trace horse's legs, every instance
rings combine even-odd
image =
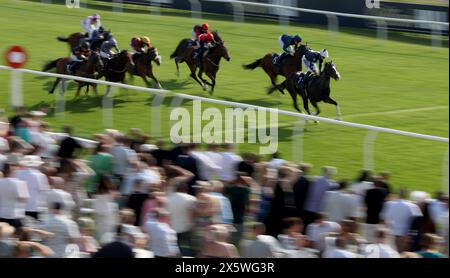
[[[303,100],[303,105],[305,110],[308,114],[312,114],[311,113],[309,109],[308,99],[305,91],[303,90],[302,89],[299,93]]]
[[[198,79],[195,73],[196,73],[196,66],[192,64],[188,64],[189,67],[191,72],[190,76],[199,84],[200,84],[204,91],[207,90],[207,85],[203,83],[203,82]]]
[[[80,91],[83,86],[81,83],[78,83],[78,86],[75,97],[76,98],[79,96],[80,92]]]
[[[176,76],[179,77],[180,75],[179,65],[177,60],[175,57],[175,61],[174,59],[175,63],[177,72],[176,70]]]
[[[328,98],[324,100],[324,102],[335,105],[336,107],[336,118],[339,119],[341,118],[341,115],[340,108],[337,102],[331,98],[329,96]]]
[[[316,101],[311,101],[311,103],[315,109],[317,111],[311,114],[314,115],[316,116],[319,115],[321,111],[320,110],[318,106]]]
[[[211,82],[211,86],[210,95],[213,95],[214,90],[216,82],[216,76],[215,72],[206,72],[206,75],[210,78]]]
[[[146,83],[147,87],[151,87],[151,84],[148,80],[144,74],[143,76],[141,76],[145,83]]]
[[[92,85],[95,96],[98,96],[97,85],[98,84],[94,83]]]
[[[151,70],[149,72],[148,70],[147,76],[154,80],[157,85],[159,89],[162,89],[162,87],[160,83],[156,78]]]
[[[301,111],[298,106],[297,99],[297,92],[294,90],[292,90],[288,89],[288,91],[291,96],[293,100],[293,105],[296,110],[301,113]]]
[[[55,89],[56,89],[56,88],[58,84],[61,80],[60,78],[56,78],[56,80],[54,82],[52,87],[49,91],[50,94],[53,94]]]

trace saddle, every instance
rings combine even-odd
[[[301,72],[297,72],[296,75],[296,87],[299,89],[305,89],[309,86],[308,85],[312,79],[314,75],[311,74],[309,75],[305,73]]]

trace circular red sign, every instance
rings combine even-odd
[[[27,56],[26,52],[24,48],[20,46],[11,46],[5,53],[5,57],[7,64],[11,67],[15,68],[19,68],[23,66],[25,64],[27,60]]]

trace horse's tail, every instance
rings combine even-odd
[[[287,88],[287,80],[286,80],[281,83],[277,85],[273,86],[267,90],[267,93],[270,94],[274,92],[276,90],[282,91]]]
[[[56,67],[57,64],[60,59],[56,59],[56,60],[51,61],[46,64],[45,65],[42,70],[43,71],[45,72],[51,69]]]
[[[261,58],[250,64],[244,65],[242,66],[243,68],[248,70],[252,70],[260,66],[263,59]]]
[[[190,39],[184,39],[182,40],[181,40],[179,44],[178,44],[176,48],[170,56],[170,59],[172,59],[178,56],[178,55],[182,50],[183,47],[187,47],[185,46],[187,41],[190,41]]]
[[[69,38],[61,36],[59,36],[58,35],[57,40],[63,42],[68,42],[69,40]]]

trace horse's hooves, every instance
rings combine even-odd
[[[203,90],[203,91],[207,91],[208,89],[208,84],[207,86],[206,84],[202,86]]]

